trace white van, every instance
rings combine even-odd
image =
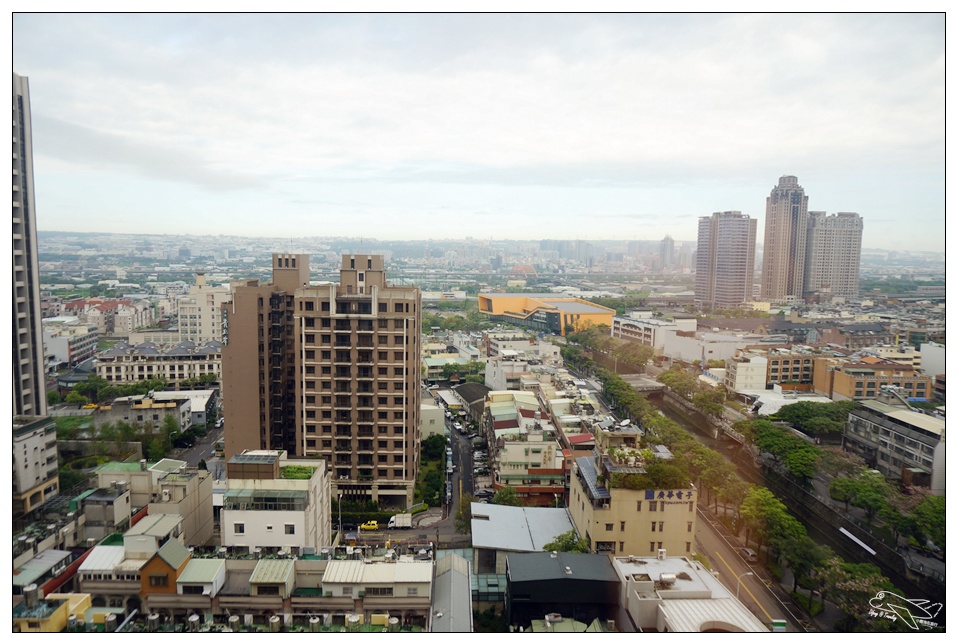
[[[757,555],[752,549],[744,547],[746,548],[739,548],[739,553],[747,562],[752,563],[757,563],[758,559]]]

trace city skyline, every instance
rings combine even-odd
[[[208,15],[16,14],[13,20],[13,71],[30,78],[33,110],[37,223],[43,231],[374,237],[382,239],[472,238],[515,239],[695,239],[698,218],[735,209],[758,220],[758,239],[764,239],[764,200],[781,175],[796,175],[810,196],[809,211],[858,212],[865,222],[862,247],[941,252],[944,248],[944,14],[652,15]]]

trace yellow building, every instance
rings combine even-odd
[[[58,633],[67,628],[70,616],[78,615],[83,616],[92,605],[90,595],[85,593],[75,593],[53,594],[40,600],[35,585],[32,590],[25,590],[24,601],[13,608],[13,632]]]
[[[562,336],[591,326],[604,324],[610,328],[617,311],[578,298],[564,297],[551,294],[489,294],[478,294],[478,303],[479,311],[488,315],[492,321],[502,322],[528,328],[534,331]]]
[[[591,551],[611,555],[656,555],[661,548],[673,555],[689,555],[693,548],[696,517],[697,490],[689,482],[689,488],[680,490],[635,490],[612,486],[606,479],[615,471],[628,473],[628,463],[616,464],[612,456],[604,455],[596,469],[596,459],[592,457],[576,458],[572,468],[568,507],[579,534],[588,540]]]

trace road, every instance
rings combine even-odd
[[[696,524],[695,542],[696,550],[707,557],[713,571],[717,572],[722,583],[741,600],[748,609],[763,622],[769,625],[773,619],[786,619],[788,632],[807,632],[804,624],[795,616],[799,610],[771,579],[760,565],[750,565],[738,554],[736,541],[732,534],[708,512],[699,507]]]

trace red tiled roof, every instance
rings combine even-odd
[[[581,434],[574,434],[567,437],[569,444],[574,445],[581,444],[594,441],[594,436],[590,433],[583,433]]]

